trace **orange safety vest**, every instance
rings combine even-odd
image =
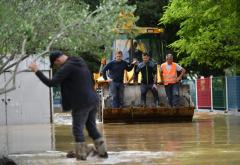
[[[172,84],[176,83],[177,75],[177,67],[176,63],[173,62],[171,65],[171,69],[169,70],[167,70],[167,62],[166,62],[161,65],[163,78],[164,85]]]

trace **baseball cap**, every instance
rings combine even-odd
[[[63,55],[63,52],[58,50],[54,50],[56,51],[51,51],[49,56],[50,62],[50,67],[52,68],[56,59]]]

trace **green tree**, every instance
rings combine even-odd
[[[177,22],[172,24],[162,25],[164,24],[159,24],[159,18],[163,18],[162,17],[164,13],[164,7],[168,5],[169,4],[169,0],[128,0],[128,4],[131,5],[136,5],[137,9],[135,10],[134,15],[139,17],[138,21],[136,23],[137,26],[144,27],[154,27],[163,28],[164,30],[164,34],[163,32],[160,36],[162,43],[164,46],[164,53],[172,53],[172,52],[171,48],[168,48],[167,45],[177,40],[179,38],[175,35],[179,29],[179,23]],[[179,60],[175,58],[176,62],[177,61]]]
[[[192,67],[196,66],[199,67],[206,72],[210,72],[218,69],[221,73],[225,69],[240,63],[240,1],[238,0],[190,0],[172,0],[161,19],[161,23],[166,25],[176,23],[180,23],[180,28],[177,34],[180,38],[169,45],[177,52],[181,59],[181,63],[187,66]],[[237,67],[235,67],[236,72]]]
[[[145,26],[158,27],[159,19],[160,18],[163,16],[164,10],[163,11],[164,6],[168,5],[168,1],[170,0],[129,0],[127,4],[131,5],[135,4],[137,7],[136,11],[133,13],[137,16],[139,16],[139,20],[136,23],[137,26]]]
[[[90,6],[83,2],[74,0],[69,1],[61,0],[55,0],[51,1],[45,0],[40,1],[38,0],[0,0],[0,18],[1,22],[0,27],[0,74],[8,70],[13,71],[13,75],[0,91],[0,94],[11,90],[15,89],[15,78],[18,71],[18,66],[21,61],[31,55],[35,55],[36,59],[48,53],[52,49],[60,49],[65,51],[70,54],[79,55],[79,52],[87,52],[90,54],[97,54],[102,51],[100,48],[103,44],[108,51],[111,51],[112,42],[117,34],[114,31],[120,21],[123,25],[125,20],[118,20],[120,11],[132,13],[136,10],[134,6],[129,6],[126,4],[126,0],[104,0],[94,9],[89,10]],[[9,85],[13,83],[11,88]]]
[[[80,2],[81,4],[82,1],[89,5],[90,9],[91,10],[95,10],[97,7],[98,6],[100,5],[100,0],[75,0],[76,2]]]

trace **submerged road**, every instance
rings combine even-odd
[[[211,165],[222,164],[240,164],[240,116],[225,115],[214,113],[209,113],[199,112],[194,115],[193,123],[180,123],[142,124],[97,124],[106,138],[109,152],[109,159],[102,159],[95,157],[91,157],[85,162],[65,158],[66,152],[73,149],[73,140],[71,134],[71,126],[64,122],[52,125],[36,125],[4,126],[0,127],[0,149],[1,153],[7,154],[19,165],[58,165],[99,164],[124,164],[135,165],[145,164],[143,165],[154,164],[187,165],[201,165],[206,164]],[[90,143],[92,143],[90,139],[86,140]],[[66,118],[62,121],[70,119]]]

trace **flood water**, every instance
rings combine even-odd
[[[6,127],[4,126],[0,127],[0,151],[14,160],[18,165],[57,165],[107,164],[120,164],[139,165],[158,164],[181,165],[205,165],[203,164],[214,165],[219,164],[223,165],[240,164],[240,116],[224,115],[223,114],[198,112],[194,116],[193,123],[172,123],[150,124],[98,124],[98,127],[106,138],[109,152],[109,159],[102,159],[95,157],[89,157],[87,161],[76,161],[75,159],[65,158],[66,152],[72,150],[73,146],[73,139],[71,133],[71,126],[67,122],[61,122],[57,121],[57,124],[51,125],[10,126]],[[88,137],[87,142],[92,143]],[[62,119],[65,121],[70,118]]]

